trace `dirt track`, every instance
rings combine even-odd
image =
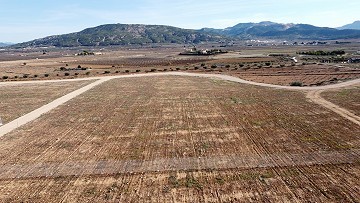
[[[43,114],[74,98],[79,95],[104,82],[112,79],[121,78],[143,77],[160,76],[174,75],[179,76],[187,76],[198,77],[215,78],[246,84],[272,88],[292,90],[312,90],[306,95],[310,100],[331,110],[349,120],[359,125],[360,125],[360,118],[345,109],[338,106],[320,97],[320,92],[328,89],[332,89],[345,87],[360,83],[360,79],[350,81],[326,86],[314,87],[298,87],[284,86],[260,83],[249,81],[227,75],[205,74],[190,73],[178,72],[174,73],[159,73],[139,74],[122,76],[118,76],[96,77],[68,80],[66,81],[88,80],[92,80],[97,79],[99,80],[75,91],[70,93],[23,116],[11,122],[0,127],[0,137],[31,121],[35,120]],[[17,85],[33,83],[63,82],[66,80],[46,80],[44,81],[34,81],[16,82],[0,83],[0,86]]]
[[[14,179],[43,178],[50,177],[54,178],[59,177],[93,175],[109,175],[130,173],[163,172],[184,170],[186,171],[212,169],[212,170],[231,169],[241,169],[264,168],[319,165],[334,164],[349,164],[357,162],[360,150],[356,149],[343,152],[332,151],[328,152],[324,151],[310,153],[294,154],[273,154],[261,156],[256,155],[248,156],[228,155],[224,156],[202,157],[168,158],[167,159],[161,158],[149,161],[137,160],[105,160],[94,162],[83,161],[75,162],[51,163],[41,163],[25,165],[15,164],[3,165],[0,170],[0,180]]]
[[[331,110],[345,118],[357,124],[358,125],[360,125],[360,117],[337,105],[326,100],[319,95],[325,90],[317,90],[315,91],[310,91],[306,96],[307,98],[311,100],[311,101]]]

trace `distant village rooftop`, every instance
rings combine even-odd
[[[195,48],[192,48],[181,53],[179,54],[182,55],[212,55],[228,53],[227,51],[223,51],[220,49],[215,49],[207,50],[209,49],[202,50],[198,50],[194,47]]]

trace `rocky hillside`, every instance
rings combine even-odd
[[[169,26],[155,25],[139,25],[117,24],[110,24],[86,29],[80,32],[62,35],[52,36],[15,45],[17,47],[40,46],[72,47],[81,46],[97,46],[120,45],[140,44],[157,43],[177,43],[181,44],[186,43],[194,43],[214,41],[218,41],[226,38],[226,37],[212,33],[203,32],[194,30],[184,29]]]

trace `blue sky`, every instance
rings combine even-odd
[[[354,0],[341,1],[329,0],[240,0],[182,0],[178,1],[162,0],[135,0],[127,1],[105,0],[61,0],[57,1],[45,0],[0,0],[0,42],[21,42],[56,34],[62,34],[80,31],[85,28],[97,26],[102,24],[119,23],[154,24],[170,25],[185,28],[199,29],[204,27],[225,28],[243,22],[249,22],[272,21],[282,23],[303,23],[329,27],[337,27],[360,19],[360,0]]]

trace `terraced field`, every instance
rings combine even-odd
[[[29,201],[102,202],[106,201],[133,202],[145,201],[158,202],[191,202],[270,201],[274,202],[285,201],[356,201],[360,199],[359,166],[360,126],[329,110],[307,100],[303,92],[267,88],[235,83],[217,79],[196,78],[175,76],[163,76],[120,79],[113,79],[90,90],[28,124],[0,138],[0,201]]]

